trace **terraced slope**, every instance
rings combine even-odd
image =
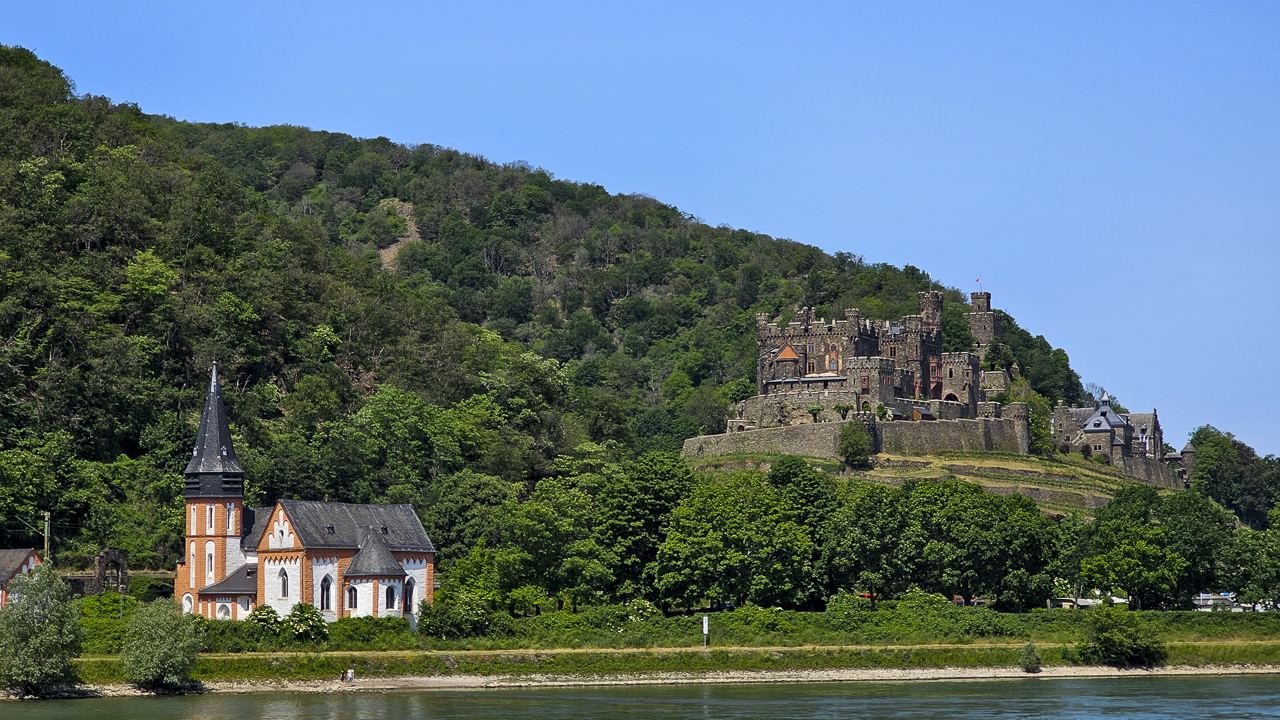
[[[810,464],[826,472],[843,477],[899,485],[910,479],[954,478],[981,484],[987,491],[1006,495],[1017,493],[1032,498],[1046,513],[1062,514],[1081,509],[1087,514],[1108,502],[1119,487],[1136,481],[1107,466],[1075,458],[1046,458],[1000,453],[976,452],[948,452],[929,456],[902,456],[883,454],[877,456],[874,469],[855,472],[827,459],[807,458]],[[696,471],[713,475],[748,469],[767,470],[781,455],[722,455],[690,462]]]

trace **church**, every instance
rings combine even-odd
[[[175,590],[183,611],[211,619],[244,620],[257,605],[268,605],[281,615],[287,615],[297,603],[310,603],[330,622],[345,617],[405,617],[415,622],[419,603],[432,601],[435,578],[435,548],[410,505],[354,504],[281,499],[270,506],[252,508],[244,507],[243,468],[236,458],[215,362],[194,448],[185,472],[186,537],[184,558],[178,562]]]

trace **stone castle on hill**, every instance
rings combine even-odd
[[[974,343],[968,352],[943,352],[942,323],[944,296],[940,291],[918,292],[920,313],[892,321],[872,322],[855,308],[846,310],[843,318],[828,321],[815,318],[812,308],[801,308],[786,326],[765,314],[757,314],[758,360],[757,395],[735,404],[724,435],[692,438],[685,442],[685,456],[742,452],[784,452],[834,458],[837,432],[842,423],[855,419],[868,425],[878,452],[924,454],[945,450],[982,450],[1027,453],[1029,449],[1028,407],[1023,403],[1002,403],[995,401],[1021,373],[1016,363],[1008,370],[982,370],[982,361],[1003,334],[1001,315],[992,309],[990,292],[972,292],[968,324]],[[1075,408],[1060,404],[1054,410],[1050,429],[1056,445],[1072,453],[1099,454],[1137,478],[1170,486],[1179,485],[1162,451],[1163,438],[1156,412],[1138,414],[1116,413],[1105,395],[1099,407]]]

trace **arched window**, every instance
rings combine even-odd
[[[194,602],[192,596],[188,594],[183,597],[183,613],[192,613],[194,606]]]
[[[413,610],[415,584],[414,579],[410,578],[405,582],[404,599],[405,608],[406,612],[412,612]]]
[[[279,573],[280,587],[280,598],[289,598],[289,589],[288,574],[286,570],[281,569]]]
[[[223,620],[229,620],[231,617],[231,613],[229,605],[223,604],[219,606],[218,615],[218,619]]]
[[[319,600],[320,610],[326,611],[331,609],[331,590],[332,582],[330,577],[326,575],[321,581],[320,590],[320,596]]]
[[[395,597],[396,595],[394,586],[387,586],[385,594],[385,609],[395,609]]]
[[[355,586],[349,586],[347,590],[347,608],[352,611],[358,607],[358,594]]]
[[[231,535],[235,533],[234,520],[235,516],[233,503],[226,503],[227,534]]]
[[[197,568],[196,567],[196,545],[193,540],[190,544],[190,559],[189,563],[190,579],[190,587],[196,587]]]

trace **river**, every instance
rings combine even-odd
[[[696,685],[397,692],[382,694],[287,694],[216,695],[158,698],[126,698],[0,703],[0,715],[8,719],[71,720],[184,720],[337,718],[355,720],[504,720],[511,718],[582,720],[589,718],[642,718],[646,720],[794,718],[921,718],[957,720],[1004,718],[1124,718],[1132,720],[1176,718],[1280,718],[1280,678],[1273,676],[1143,677],[1111,679],[1011,680],[959,682]]]

